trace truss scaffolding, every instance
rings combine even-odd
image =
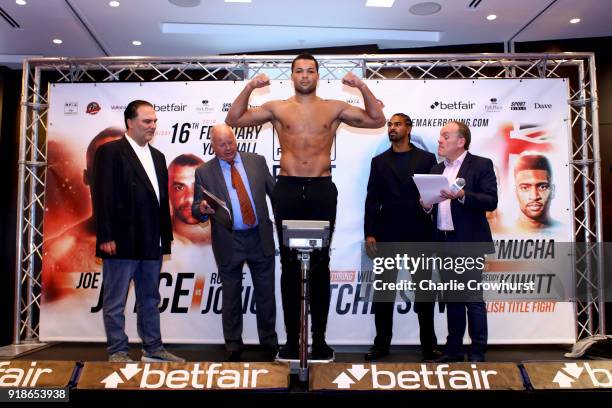
[[[424,80],[447,79],[544,78],[567,78],[570,86],[569,106],[572,134],[570,167],[573,184],[573,209],[575,242],[585,242],[586,250],[577,258],[575,279],[580,291],[588,294],[588,299],[576,300],[577,338],[605,333],[603,260],[597,245],[603,238],[602,229],[600,163],[597,92],[594,55],[590,53],[559,53],[555,54],[451,54],[429,55],[342,55],[318,57],[321,81],[341,79],[347,72],[358,73],[363,79],[384,80],[405,79]],[[47,164],[46,125],[49,106],[47,86],[51,83],[198,81],[234,81],[247,79],[264,72],[275,80],[289,80],[292,56],[262,56],[158,57],[114,57],[90,59],[43,58],[24,60],[23,73],[18,171],[18,195],[17,212],[14,323],[14,345],[38,342],[41,298],[41,285],[44,200]]]

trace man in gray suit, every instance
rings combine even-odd
[[[205,221],[211,214],[212,248],[221,278],[223,295],[222,309],[223,332],[229,361],[239,361],[243,347],[242,334],[243,325],[242,306],[242,288],[243,266],[245,261],[249,267],[254,287],[254,293],[259,340],[272,360],[276,354],[278,343],[275,327],[276,308],[275,293],[275,248],[272,223],[269,218],[266,194],[270,196],[274,187],[274,180],[269,171],[264,157],[257,154],[237,151],[237,143],[231,127],[224,124],[212,127],[211,142],[216,157],[196,169],[194,196],[192,211],[194,218]],[[231,213],[232,219],[231,229],[222,223],[211,206],[204,198],[202,187],[225,202]]]

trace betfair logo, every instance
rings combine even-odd
[[[470,364],[469,369],[460,369],[456,367],[451,368],[448,364],[439,364],[432,367],[422,363],[419,370],[406,370],[400,371],[379,369],[376,365],[371,365],[369,369],[362,365],[353,364],[350,368],[344,371],[332,381],[338,389],[350,389],[367,377],[371,377],[371,389],[378,390],[404,389],[409,390],[423,389],[436,390],[491,390],[491,380],[499,373],[495,370],[478,369],[477,364]]]
[[[603,368],[594,368],[588,363],[579,364],[577,363],[566,363],[563,368],[558,371],[557,372],[552,382],[556,383],[560,388],[572,388],[576,382],[584,378],[583,372],[587,374],[586,375],[592,384],[594,388],[612,388],[612,374],[610,370]]]
[[[338,389],[350,389],[352,385],[361,380],[370,370],[365,368],[363,364],[359,365],[353,364],[351,368],[347,369],[345,373],[344,370],[332,383],[336,384]]]
[[[137,373],[141,371],[137,364],[127,364],[124,368],[119,369],[119,372],[115,372],[105,378],[101,381],[105,386],[106,388],[117,389],[118,385],[127,381],[134,377]]]
[[[435,101],[430,105],[430,109],[434,109],[438,108],[442,110],[471,110],[475,108],[475,103],[470,101],[457,101],[449,102],[439,101]]]
[[[6,362],[0,362],[0,387],[36,387],[43,376],[52,376],[53,370],[49,368],[41,368],[37,366],[37,362],[31,362],[28,368],[13,366],[11,366],[11,362],[4,361]]]
[[[144,389],[228,389],[257,388],[259,378],[269,373],[268,369],[253,369],[248,363],[242,364],[242,369],[221,369],[224,364],[216,363],[210,363],[207,368],[201,368],[200,363],[195,363],[191,369],[152,369],[150,364],[135,364],[128,363],[123,367],[109,375],[100,381],[107,389],[120,389],[120,384],[129,383],[133,378],[137,383],[139,388]],[[140,374],[140,380],[136,377]]]

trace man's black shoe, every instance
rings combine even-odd
[[[390,354],[388,349],[383,349],[375,347],[373,347],[365,354],[364,359],[367,361],[372,361],[377,360]]]
[[[438,363],[445,363],[460,362],[464,362],[465,358],[462,356],[449,356],[444,354],[440,357],[434,360],[433,362]]]
[[[263,348],[263,352],[267,361],[274,361],[278,353],[279,349],[278,345],[264,345]]]
[[[313,342],[311,355],[311,359],[316,360],[333,360],[335,356],[334,350],[327,345],[325,341],[320,341],[316,342]]]
[[[424,351],[422,354],[422,361],[425,362],[435,362],[442,357],[443,357],[443,353],[440,351],[436,349],[428,351]]]
[[[241,357],[242,351],[240,350],[232,350],[234,351],[229,351],[225,361],[228,362],[237,362],[241,361]]]
[[[278,358],[284,360],[295,360],[299,359],[299,347],[296,345],[291,344],[287,344],[283,346],[279,350],[278,354]]]

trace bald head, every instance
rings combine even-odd
[[[231,127],[225,124],[219,124],[214,126],[213,127],[211,133],[211,139],[213,150],[218,158],[228,162],[234,160],[237,150],[237,142],[233,131]]]

